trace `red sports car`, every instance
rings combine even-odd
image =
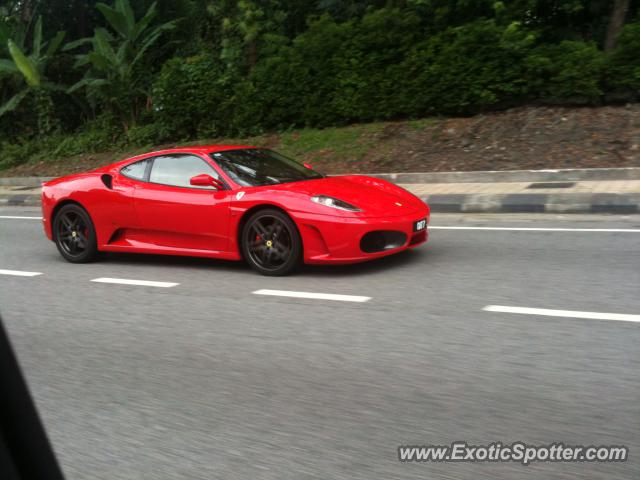
[[[326,177],[310,168],[273,151],[249,146],[217,146],[178,148],[144,154],[85,173],[76,174],[46,182],[42,190],[43,223],[47,237],[54,241],[63,258],[74,263],[89,262],[99,251],[147,253],[211,257],[246,261],[258,272],[267,275],[286,275],[301,262],[312,264],[362,262],[417,246],[427,240],[428,206],[414,195],[387,181],[360,175]]]

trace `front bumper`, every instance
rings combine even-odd
[[[413,248],[426,242],[428,238],[429,208],[425,205],[423,210],[399,217],[368,218],[364,219],[312,214],[305,214],[293,215],[301,233],[304,251],[304,262],[308,264],[345,264],[362,262],[390,255],[409,248]],[[406,240],[400,246],[372,253],[367,253],[361,249],[361,240],[367,233],[381,230],[386,231],[403,232],[406,236]],[[413,232],[414,222],[427,218],[427,228],[419,232]]]

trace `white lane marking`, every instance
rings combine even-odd
[[[428,229],[457,230],[482,230],[505,231],[540,231],[563,232],[606,232],[629,233],[640,233],[640,229],[609,229],[597,228],[593,229],[583,228],[554,228],[532,227],[494,227],[450,226],[429,226]]]
[[[0,216],[0,219],[19,219],[38,220],[42,220],[42,217],[38,217],[22,216]]]
[[[102,277],[100,278],[92,279],[91,282],[103,283],[118,284],[129,285],[148,286],[155,287],[168,288],[173,287],[179,285],[179,283],[169,282],[164,282],[152,281],[140,280],[124,279],[116,278]]]
[[[262,289],[251,292],[254,294],[286,297],[303,298],[340,301],[355,302],[367,302],[372,297],[347,295],[333,294],[320,293],[296,291],[270,290],[268,289]]]
[[[0,269],[0,274],[3,275],[22,276],[27,277],[31,277],[41,275],[44,273],[40,272],[20,271],[12,270],[8,270]]]
[[[534,308],[493,305],[483,307],[483,311],[522,314],[573,318],[588,319],[620,321],[640,322],[640,315],[596,312],[575,311]]]

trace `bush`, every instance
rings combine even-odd
[[[401,67],[412,47],[420,38],[419,29],[420,18],[412,13],[399,10],[381,9],[365,15],[355,27],[353,33],[334,58],[334,63],[338,72],[336,79],[336,88],[329,108],[335,111],[347,122],[358,121],[370,121],[393,118],[406,114],[400,100],[403,95],[402,86],[408,73]]]
[[[82,129],[70,134],[56,133],[46,136],[41,136],[16,138],[9,141],[0,142],[0,169],[7,168],[34,161],[46,161],[74,155],[112,150],[116,146],[121,145],[122,139],[120,130],[112,117],[105,115],[85,125]]]
[[[405,80],[400,87],[405,114],[415,116],[446,113],[461,114],[473,113],[494,105],[512,103],[526,94],[526,82],[523,75],[522,61],[534,39],[530,33],[521,29],[517,23],[504,27],[491,20],[482,20],[459,27],[451,28],[442,33],[418,43],[401,67]]]
[[[151,123],[144,125],[139,125],[131,128],[124,134],[124,141],[127,146],[144,147],[151,147],[168,139],[170,135],[164,124],[156,123]]]
[[[0,169],[5,169],[27,162],[35,153],[42,151],[43,147],[42,142],[37,140],[24,140],[13,143],[5,142],[0,142]]]
[[[361,20],[338,23],[326,14],[310,24],[308,30],[289,43],[283,43],[257,64],[250,76],[252,95],[242,100],[252,103],[255,114],[252,118],[264,129],[282,129],[294,126],[327,126],[357,121],[368,121],[396,116],[401,112],[397,105],[398,85],[404,73],[399,67],[417,34],[419,19],[414,14],[394,9],[383,9],[366,14]]]
[[[637,99],[640,92],[640,23],[633,23],[625,26],[622,31],[618,39],[616,47],[606,60],[606,72],[605,79],[608,89],[625,94],[630,98],[628,100]]]
[[[164,125],[172,125],[174,133],[184,136],[246,133],[303,126],[323,127],[348,123],[437,114],[469,114],[495,107],[511,106],[529,99],[563,102],[592,103],[601,97],[602,55],[593,43],[566,41],[556,44],[535,46],[536,34],[515,22],[504,26],[493,20],[478,20],[422,39],[419,34],[419,18],[409,11],[381,9],[365,14],[361,19],[338,23],[327,14],[311,23],[306,31],[290,42],[279,36],[266,37],[263,55],[246,80],[237,83],[230,95],[231,85],[220,80],[224,75],[211,76],[211,72],[220,71],[214,60],[206,56],[185,60],[174,59],[166,65],[155,87],[158,105],[157,113]],[[210,118],[228,118],[225,126],[216,125]]]
[[[564,41],[558,44],[542,45],[532,50],[525,60],[530,96],[554,103],[565,101],[581,104],[595,103],[602,97],[601,81],[604,62],[603,55],[594,43],[588,43],[577,41]]]
[[[116,147],[121,139],[121,133],[118,120],[113,116],[105,114],[88,123],[81,129],[71,135],[56,135],[49,137],[55,139],[55,145],[50,150],[52,158],[57,158],[86,153],[92,153],[106,151]]]
[[[230,75],[223,73],[222,66],[210,54],[202,54],[194,57],[170,59],[163,67],[153,86],[154,122],[158,124],[157,129],[170,139],[182,139],[200,136],[216,136],[228,133],[230,120],[228,111],[233,94],[233,82]]]
[[[311,24],[306,32],[300,35],[290,44],[282,44],[268,56],[262,58],[253,69],[248,79],[253,94],[247,98],[236,97],[238,102],[247,102],[255,113],[253,120],[265,129],[283,129],[299,125],[327,126],[341,121],[340,115],[329,107],[336,89],[336,77],[340,73],[333,62],[335,54],[349,38],[353,31],[352,22],[338,24],[326,15]]]

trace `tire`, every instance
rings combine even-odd
[[[299,232],[290,217],[277,209],[263,209],[251,215],[244,225],[241,234],[241,247],[244,258],[251,267],[260,274],[268,276],[281,276],[289,274],[300,265],[302,256],[302,243]]]
[[[76,204],[67,204],[60,209],[56,214],[53,223],[54,240],[59,251],[63,258],[72,263],[86,263],[95,259],[97,255],[97,245],[95,227],[88,213],[80,206]]]

